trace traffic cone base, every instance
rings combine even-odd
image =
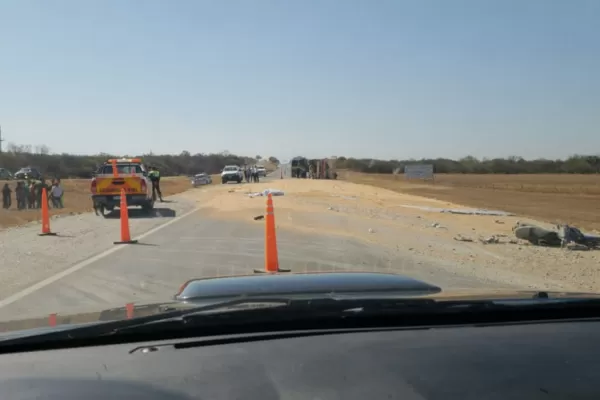
[[[57,233],[53,232],[45,232],[47,233],[41,233],[37,235],[39,236],[57,236]]]
[[[116,245],[117,244],[137,244],[138,242],[138,240],[131,240],[127,241],[122,241],[112,242]]]
[[[262,270],[254,269],[254,273],[268,273],[272,274],[283,273],[291,272],[291,269],[284,269],[278,268],[276,272],[275,270],[274,272]]]

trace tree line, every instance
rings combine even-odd
[[[341,157],[336,158],[336,168],[366,173],[403,173],[404,166],[414,164],[433,164],[435,173],[480,174],[557,174],[561,173],[574,174],[591,174],[600,172],[600,156],[575,155],[565,159],[552,160],[548,159],[537,159],[529,160],[516,156],[505,158],[481,159],[471,156],[456,160],[442,158],[413,160],[387,160],[361,159]]]
[[[188,176],[204,172],[210,174],[218,173],[227,165],[235,165],[254,164],[263,158],[259,155],[252,157],[243,156],[232,154],[226,151],[214,154],[191,154],[188,150],[176,155],[164,155],[152,154],[121,156],[106,154],[89,155],[57,154],[51,154],[47,146],[34,146],[9,144],[6,149],[0,155],[0,168],[4,168],[13,173],[24,167],[30,167],[37,168],[45,177],[74,178],[89,178],[103,163],[112,158],[133,157],[142,157],[145,164],[157,167],[163,176],[177,176],[181,175]],[[274,157],[268,157],[269,162],[277,164],[278,160]]]
[[[336,158],[336,168],[368,173],[402,173],[404,166],[414,164],[433,164],[435,173],[508,174],[568,173],[575,174],[600,173],[600,156],[575,155],[565,159],[537,159],[529,160],[516,156],[506,158],[480,159],[470,156],[455,160],[443,158],[430,159],[390,160],[363,159],[340,157]],[[36,167],[47,177],[74,178],[89,178],[96,169],[110,158],[128,157],[108,154],[87,155],[61,154],[51,154],[47,146],[16,145],[11,143],[0,155],[0,168],[4,168],[14,173],[22,167]],[[251,157],[232,154],[227,151],[209,154],[202,153],[192,154],[186,150],[178,154],[159,154],[129,155],[131,157],[142,157],[147,165],[157,166],[163,176],[188,176],[203,172],[210,174],[218,173],[227,165],[235,165],[254,164],[264,158],[259,155]],[[265,157],[272,164],[279,165],[279,161],[275,156]]]

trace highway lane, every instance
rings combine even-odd
[[[147,236],[137,245],[130,245],[99,259],[0,308],[0,320],[34,317],[55,313],[67,314],[121,306],[129,302],[144,303],[169,300],[182,283],[192,278],[246,274],[264,266],[264,226],[262,222],[250,222],[226,221],[206,218],[201,210],[192,214]],[[370,271],[402,273],[446,287],[463,288],[475,288],[485,286],[483,282],[449,273],[444,270],[422,264],[406,256],[399,256],[377,246],[330,235],[308,235],[281,228],[278,233],[279,260],[281,266],[296,271]]]

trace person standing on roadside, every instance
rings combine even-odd
[[[24,185],[22,181],[17,181],[15,190],[15,194],[17,205],[17,209],[20,210],[24,208],[23,206],[24,202]]]
[[[6,182],[2,190],[3,204],[3,208],[7,209],[10,208],[11,204],[11,195],[12,191],[9,186]]]
[[[41,208],[42,200],[42,191],[44,184],[41,179],[35,179],[33,185],[34,186],[35,206],[36,209]]]
[[[148,177],[150,178],[152,185],[153,197],[156,198],[157,193],[159,198],[162,203],[163,201],[162,194],[160,188],[160,173],[156,167],[150,167],[150,172],[149,170]]]
[[[28,180],[27,183],[28,189],[29,187],[28,194],[29,192],[28,201],[28,209],[32,209],[36,208],[36,204],[35,202],[36,198],[35,193],[35,182],[32,180]]]
[[[54,208],[62,208],[62,202],[63,190],[58,183],[59,182],[54,181],[52,186],[50,190],[50,197],[52,204]]]

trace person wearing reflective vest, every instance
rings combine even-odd
[[[160,190],[160,173],[157,168],[154,167],[150,167],[150,172],[149,170],[148,177],[149,177],[152,184],[153,197],[156,198],[157,193],[159,198],[162,203],[163,201],[162,194]]]

